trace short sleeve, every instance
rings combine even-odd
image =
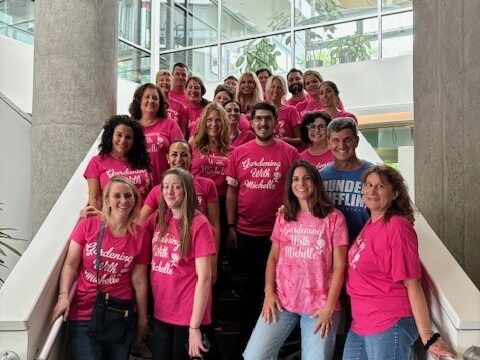
[[[338,247],[342,246],[349,245],[349,241],[348,230],[345,218],[343,214],[339,210],[334,210],[334,214],[332,214],[334,217],[333,243],[333,247]]]
[[[217,191],[215,185],[213,181],[208,181],[207,184],[206,192],[205,197],[206,195],[206,200],[207,204],[209,203],[218,202],[219,200]]]
[[[153,209],[153,210],[157,210],[159,206],[160,194],[160,185],[155,185],[152,189],[147,196],[144,202],[144,205],[146,205]]]
[[[91,237],[93,231],[96,240],[102,221],[99,217],[94,216],[92,217],[87,217],[80,220],[73,231],[70,237],[71,240],[74,241],[83,247],[87,242],[87,237]]]
[[[151,246],[151,239],[149,235],[149,232],[144,228],[140,226],[139,225],[138,237],[137,241],[141,241],[141,246],[140,251],[137,257],[137,263],[139,264],[146,265],[150,262]]]
[[[97,156],[92,157],[87,166],[84,173],[84,177],[87,179],[91,178],[100,179],[100,158],[97,154]]]
[[[201,214],[197,214],[194,219],[194,226],[192,226],[192,230],[191,237],[192,235],[193,253],[193,257],[195,258],[213,255],[216,254],[216,250],[214,237],[212,227],[205,216]]]
[[[270,238],[272,242],[280,242],[282,235],[283,223],[284,225],[285,221],[282,214],[279,212],[276,216],[276,220],[273,229],[272,233]]]
[[[399,217],[392,217],[390,221],[391,230],[389,232],[391,252],[391,274],[393,282],[399,282],[411,278],[421,278],[421,268],[418,250],[418,243],[416,234],[412,224],[409,223],[407,219]]]
[[[295,107],[292,107],[291,112],[291,120],[292,128],[294,128],[300,125],[301,122],[299,113]]]
[[[184,140],[184,136],[177,122],[171,119],[170,118],[171,123],[172,123],[170,131],[170,139],[172,143],[175,140]]]

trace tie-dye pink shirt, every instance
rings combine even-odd
[[[278,215],[271,238],[272,242],[279,242],[279,256],[276,268],[276,291],[282,306],[290,312],[309,314],[325,306],[330,286],[333,270],[333,252],[335,247],[348,246],[348,234],[345,220],[343,214],[338,210],[334,209],[323,219],[315,217],[309,212],[298,212],[296,221],[286,221],[282,215]],[[340,310],[340,306],[337,301],[336,310]]]

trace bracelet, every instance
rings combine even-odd
[[[189,329],[195,330],[199,330],[201,328],[199,327],[193,327],[189,326]]]
[[[441,335],[438,333],[434,333],[430,339],[426,342],[424,346],[423,345],[425,352],[426,350],[427,352],[431,345],[435,343]]]

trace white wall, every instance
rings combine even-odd
[[[22,112],[11,103],[0,93],[0,199],[2,211],[0,211],[0,225],[17,229],[17,231],[8,231],[11,236],[28,239],[29,233],[30,176],[30,117]],[[0,266],[0,278],[4,278],[19,258],[7,249],[6,268]],[[21,252],[27,247],[28,242],[22,241],[8,240],[7,242]]]

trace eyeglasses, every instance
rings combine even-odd
[[[274,117],[270,115],[268,116],[255,116],[253,117],[253,121],[257,122],[261,122],[263,120],[267,122],[272,122],[274,121]]]
[[[306,126],[308,130],[313,130],[324,131],[326,130],[326,126],[322,124],[319,124],[317,125],[313,123],[311,123]]]

